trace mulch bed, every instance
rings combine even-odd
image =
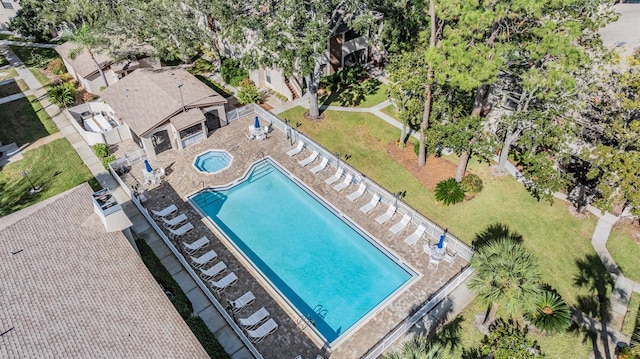
[[[403,149],[398,148],[395,141],[387,145],[387,151],[390,156],[413,174],[429,191],[433,192],[437,184],[441,181],[455,176],[456,169],[456,165],[442,158],[431,155],[427,159],[424,167],[418,169],[418,159],[413,149],[415,145],[410,141]]]

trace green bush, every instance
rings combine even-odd
[[[47,70],[53,74],[57,75],[61,75],[65,73],[66,72],[66,68],[61,58],[56,58],[49,62],[47,66]]]
[[[194,65],[190,68],[187,71],[194,75],[201,74],[208,74],[212,73],[215,69],[215,65],[208,61],[202,58],[197,58],[199,59],[195,60]]]
[[[479,176],[470,173],[464,176],[460,184],[465,192],[469,193],[474,194],[481,192],[483,188],[483,184],[482,180]]]
[[[559,295],[552,291],[545,291],[535,311],[531,313],[527,313],[525,316],[532,324],[540,330],[549,333],[560,333],[565,331],[571,325],[571,311],[569,307]]]
[[[109,155],[107,156],[102,158],[101,160],[103,165],[106,170],[109,170],[109,163],[110,163],[116,160],[115,156],[113,155]]]
[[[108,151],[106,144],[100,143],[93,145],[93,150],[97,157],[102,158],[109,156]]]
[[[173,294],[172,303],[176,309],[185,320],[191,317],[193,309],[190,301],[170,274],[151,249],[143,240],[139,239],[135,241],[138,248],[142,259],[144,263],[158,283],[167,291],[169,291]]]
[[[446,205],[455,204],[464,201],[464,191],[460,183],[456,182],[454,178],[449,178],[451,179],[444,180],[438,183],[435,190],[435,196],[436,200],[441,201]]]
[[[70,105],[74,104],[77,96],[77,91],[74,83],[70,82],[66,82],[59,85],[53,87],[48,91],[48,95],[51,102],[60,107],[67,107]]]
[[[201,318],[192,315],[193,310],[192,305],[188,298],[164,266],[143,239],[137,239],[136,244],[139,250],[141,258],[148,269],[154,278],[166,291],[170,291],[173,295],[172,302],[174,306],[211,358],[230,359],[229,355],[208,328]]]
[[[244,105],[251,103],[259,103],[261,99],[260,95],[256,86],[250,79],[246,78],[240,82],[241,88],[237,94],[238,102]]]
[[[248,72],[240,67],[240,63],[233,59],[229,58],[225,58],[222,62],[220,70],[220,73],[224,81],[228,84],[235,87],[239,85],[241,81],[249,76]]]
[[[231,358],[214,336],[200,317],[193,316],[185,320],[185,321],[211,358],[220,359],[229,359]]]

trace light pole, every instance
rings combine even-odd
[[[31,187],[30,191],[29,189],[29,194],[34,194],[39,192],[43,189],[40,187],[36,187],[28,176],[29,173],[28,170],[23,169],[21,172],[23,177],[26,178],[29,183]]]
[[[182,108],[183,113],[185,111],[184,100],[183,102],[183,97],[181,89],[183,85],[182,81],[177,84],[177,86],[179,90],[181,102]]]

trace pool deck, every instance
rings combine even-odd
[[[218,259],[212,263],[222,260],[228,265],[227,271],[234,271],[239,278],[238,282],[228,288],[218,297],[221,303],[234,299],[251,289],[257,298],[255,302],[240,311],[236,317],[246,317],[264,305],[279,325],[277,331],[255,346],[265,358],[293,358],[300,354],[304,358],[315,358],[318,354],[326,358],[360,358],[390,331],[415,311],[464,267],[469,264],[457,255],[451,266],[443,261],[437,268],[429,267],[428,258],[422,251],[423,239],[414,246],[407,245],[403,240],[416,229],[416,224],[410,224],[396,236],[388,229],[402,217],[398,214],[382,226],[373,220],[387,210],[387,205],[379,205],[368,214],[363,213],[358,209],[370,200],[370,195],[366,194],[354,202],[347,200],[346,195],[356,190],[357,185],[352,184],[339,193],[323,181],[336,171],[329,166],[315,175],[308,170],[320,162],[319,158],[304,168],[296,162],[309,154],[305,151],[291,158],[285,152],[294,147],[280,130],[272,130],[267,140],[248,140],[245,134],[255,115],[251,114],[215,131],[209,138],[184,150],[168,150],[149,160],[153,168],[165,167],[166,180],[160,185],[141,185],[146,191],[146,208],[159,209],[174,203],[186,214],[196,229],[176,242],[191,242],[206,234],[212,242],[197,254],[213,248],[218,254]],[[295,314],[272,290],[255,270],[246,264],[244,258],[224,239],[214,234],[215,230],[187,201],[188,196],[203,188],[231,183],[246,173],[250,165],[264,156],[270,156],[308,186],[338,209],[421,275],[364,323],[341,339],[339,344],[328,350]],[[220,149],[228,151],[234,157],[230,167],[216,174],[203,174],[196,170],[192,163],[198,154],[211,149]],[[143,162],[138,162],[122,179],[131,187],[137,182],[142,183]],[[118,158],[137,149],[133,142],[119,144],[116,154]],[[438,238],[430,238],[433,245]]]

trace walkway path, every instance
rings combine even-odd
[[[147,242],[192,302],[195,314],[202,318],[208,327],[233,359],[241,359],[254,358],[244,344],[187,272],[132,202],[126,193],[104,167],[91,148],[83,139],[69,120],[56,105],[50,103],[42,86],[9,47],[5,46],[8,41],[0,41],[0,50],[16,69],[19,75],[29,86],[30,90],[25,94],[36,96],[43,107],[51,117],[60,130],[58,133],[45,137],[33,143],[29,148],[65,136],[97,180],[105,188],[109,188],[130,218],[133,224],[132,231]],[[28,46],[53,47],[30,43],[24,44]]]
[[[605,246],[612,228],[619,218],[609,213],[603,214],[601,210],[589,205],[587,210],[599,218],[598,222],[592,237],[592,244],[596,252],[615,283],[610,300],[610,317],[604,326],[599,322],[581,312],[574,312],[573,320],[598,336],[598,341],[593,344],[594,350],[590,358],[597,359],[606,359],[615,358],[616,345],[620,342],[629,343],[630,338],[620,332],[628,308],[630,297],[632,292],[640,293],[640,284],[624,277]],[[475,294],[462,285],[451,293],[448,299],[444,301],[425,318],[423,330],[418,328],[415,332],[423,332],[435,327],[432,323],[438,323],[456,316],[473,300]],[[367,112],[377,116],[398,129],[402,129],[402,123],[381,111],[392,103],[388,99],[375,106],[368,108],[361,108],[334,106],[321,106],[321,110],[352,112]],[[271,111],[277,114],[297,106],[309,108],[309,98],[305,96],[279,108],[275,108]],[[506,166],[507,172],[520,182],[524,182],[524,176],[509,161]],[[566,194],[558,192],[553,195],[562,200],[567,200]],[[417,139],[417,133],[412,132],[411,136]],[[497,162],[498,156],[493,159]]]

